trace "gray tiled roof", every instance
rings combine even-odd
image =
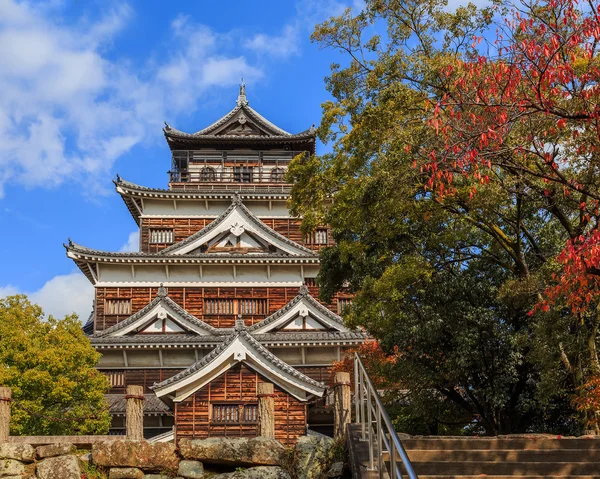
[[[214,189],[203,191],[176,190],[145,187],[125,180],[118,176],[114,182],[116,186],[131,190],[179,197],[184,196],[188,198],[193,198],[197,196],[222,196],[229,199],[234,193],[230,190],[216,190]],[[252,198],[256,196],[267,196],[280,197],[282,196],[289,197],[291,187],[287,186],[285,191],[274,191],[264,186],[264,191],[244,190],[240,189],[237,193],[241,198]]]
[[[304,252],[309,256],[318,257],[317,253],[293,241],[270,228],[256,217],[241,201],[238,195],[234,194],[232,197],[232,204],[217,218],[201,230],[185,239],[162,250],[157,254],[161,255],[165,255],[186,245],[189,244],[218,227],[235,208],[240,208],[249,218],[254,225],[268,234],[274,236],[279,240]]]
[[[157,397],[155,394],[144,394],[143,409],[145,414],[168,414],[172,412],[171,408]],[[110,412],[113,414],[126,414],[126,402],[125,395],[121,394],[105,394],[105,397],[108,403]]]
[[[239,337],[241,337],[248,342],[255,351],[277,368],[298,379],[306,383],[317,387],[324,388],[324,384],[310,378],[288,364],[278,358],[264,347],[248,333],[246,329],[236,331],[232,334],[220,345],[201,359],[185,370],[159,383],[154,384],[151,389],[162,388],[186,378],[205,367],[216,358],[230,345]]]
[[[194,334],[148,334],[128,336],[92,336],[90,339],[93,345],[99,346],[104,345],[176,345],[187,344],[195,346],[212,346],[224,342],[233,331],[232,329],[220,329],[223,334],[212,336],[201,336]],[[261,333],[252,335],[259,343],[285,343],[289,344],[300,343],[331,343],[363,340],[368,336],[360,331],[343,332],[333,331],[323,331],[305,332],[295,331],[293,332]]]
[[[308,249],[310,253],[302,256],[294,256],[282,253],[257,253],[250,256],[246,254],[218,253],[202,253],[188,254],[184,257],[180,255],[174,255],[162,254],[165,250],[158,253],[130,252],[112,252],[94,249],[80,245],[69,240],[69,243],[63,245],[67,251],[71,251],[76,253],[87,254],[95,256],[100,256],[120,258],[137,258],[160,259],[172,258],[173,259],[191,258],[206,259],[243,259],[247,260],[252,259],[275,259],[279,258],[286,259],[317,259],[318,255]]]
[[[220,139],[229,137],[235,139],[246,139],[250,138],[267,139],[276,138],[289,139],[299,137],[314,137],[317,131],[312,127],[298,134],[292,134],[278,127],[269,121],[248,105],[248,102],[239,102],[236,106],[224,116],[207,127],[194,133],[186,133],[166,125],[163,129],[166,136],[182,138],[213,138]],[[241,137],[237,135],[213,135],[212,133],[232,119],[240,112],[244,113],[253,121],[269,134],[265,135],[253,135]]]

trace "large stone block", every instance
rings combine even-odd
[[[0,461],[0,477],[10,476],[21,475],[25,472],[25,468],[23,464],[17,460],[11,459],[5,459]]]
[[[184,478],[189,479],[203,479],[204,475],[204,468],[202,463],[198,461],[188,460],[182,460],[179,464],[178,475]]]
[[[29,463],[34,461],[35,457],[35,449],[31,445],[27,444],[22,444],[0,443],[0,459],[12,459],[20,461]]]
[[[213,477],[212,479],[291,479],[290,475],[280,467],[272,466],[261,466],[252,468],[241,471],[237,471],[229,473],[224,473]]]
[[[171,443],[155,443],[151,444],[146,441],[133,441],[125,440],[108,441],[95,443],[92,448],[92,454],[93,462],[98,465],[108,467],[135,467],[151,471],[176,470],[178,466],[179,460],[175,451],[175,445]]]
[[[317,479],[324,473],[330,462],[333,443],[333,439],[329,438],[314,436],[303,436],[298,438],[295,448],[294,455],[294,467],[297,472],[298,479]]]
[[[36,454],[38,459],[74,454],[76,452],[76,448],[73,444],[69,443],[62,444],[52,444],[48,445],[40,446],[36,448]]]
[[[281,465],[285,463],[286,451],[282,444],[275,439],[262,437],[250,438],[219,438],[215,437],[201,440],[182,439],[179,444],[180,454],[186,459],[198,460],[206,463],[223,464],[243,466],[260,466]]]
[[[59,456],[47,458],[40,461],[36,464],[36,473],[38,479],[81,479],[81,471],[78,457],[75,455],[68,455],[66,456]]]
[[[142,479],[144,476],[144,472],[138,468],[134,468],[111,468],[109,472],[109,479]]]

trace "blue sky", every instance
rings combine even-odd
[[[81,244],[105,250],[131,249],[137,245],[135,223],[111,183],[117,173],[127,180],[152,187],[166,187],[170,156],[161,129],[164,121],[184,131],[196,131],[233,108],[240,78],[244,77],[251,106],[287,131],[298,132],[320,121],[320,104],[328,97],[323,81],[332,62],[343,60],[337,52],[321,50],[308,39],[314,25],[348,6],[360,6],[359,0],[241,1],[226,2],[192,1],[167,2],[151,0],[124,2],[77,0],[55,0],[47,2],[19,2],[15,0],[0,0],[0,225],[0,296],[24,292],[50,312],[60,316],[74,311],[87,317],[92,300],[92,287],[66,256],[62,245],[69,237]]]

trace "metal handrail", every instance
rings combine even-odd
[[[396,452],[399,456],[409,479],[418,479],[410,460],[394,428],[391,420],[358,354],[355,353],[354,361],[355,391],[354,397],[355,411],[355,422],[361,424],[362,440],[368,441],[369,451],[369,470],[378,470],[381,479],[385,470],[383,456],[384,452],[388,453],[390,460],[390,470],[388,471],[390,479],[401,479],[402,475],[399,465],[396,460]],[[375,442],[377,446],[377,467],[375,467]]]

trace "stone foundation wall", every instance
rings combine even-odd
[[[200,440],[182,439],[177,450],[173,443],[153,443],[121,439],[95,442],[89,451],[78,449],[71,443],[53,444],[35,447],[30,444],[0,443],[0,479],[209,479],[307,479],[332,478],[341,476],[328,474],[332,470],[341,471],[339,464],[330,470],[333,440],[323,437],[302,436],[293,449],[287,449],[277,440],[265,437],[245,438],[211,438]]]

